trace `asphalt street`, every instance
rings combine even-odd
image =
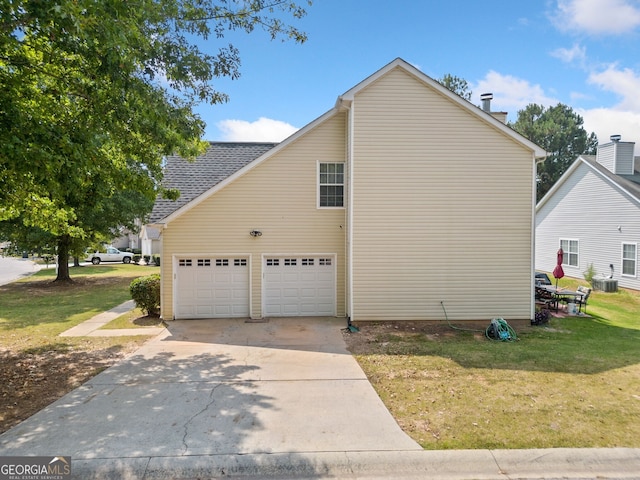
[[[25,259],[13,257],[0,257],[0,285],[5,285],[23,277],[31,275],[39,270],[39,266],[29,259]]]

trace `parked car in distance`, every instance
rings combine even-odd
[[[87,254],[86,260],[91,262],[92,264],[97,265],[103,262],[121,262],[126,264],[131,263],[133,257],[133,253],[127,252],[123,252],[113,247],[108,247],[105,252],[97,252]]]
[[[552,285],[552,283],[550,279],[546,273],[540,272],[535,272],[535,285]]]

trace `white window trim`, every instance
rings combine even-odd
[[[317,191],[316,200],[316,205],[317,209],[330,209],[345,209],[346,191],[346,184],[345,180],[346,172],[346,164],[343,162],[319,161],[318,159],[317,163],[316,176],[316,187]],[[320,164],[343,164],[343,184],[327,184],[330,185],[341,185],[343,188],[343,206],[320,206],[320,192],[321,188],[320,179]]]
[[[621,242],[621,276],[629,278],[636,278],[638,269],[638,244],[635,242]],[[634,267],[634,274],[624,274],[624,245],[630,245],[634,246],[635,250]]]
[[[571,238],[560,238],[559,243],[559,248],[562,248],[562,242],[565,240],[570,247],[571,242],[576,242],[577,246],[577,252],[571,252],[568,250],[563,250],[564,253],[567,254],[567,258],[570,258],[568,253],[575,253],[576,257],[576,264],[574,265],[567,263],[561,264],[564,266],[575,268],[579,267],[580,261],[580,243],[579,239]]]

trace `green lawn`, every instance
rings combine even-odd
[[[640,447],[640,294],[627,291],[614,293],[592,292],[587,310],[590,316],[554,319],[545,327],[529,327],[518,330],[519,342],[491,342],[480,333],[441,328],[421,332],[388,329],[376,336],[368,353],[355,356],[381,397],[404,430],[426,449],[585,447]],[[560,284],[570,288],[578,285],[575,281],[563,279]]]
[[[129,292],[129,284],[136,277],[150,274],[158,271],[157,267],[150,267],[131,264],[97,265],[71,268],[72,285],[67,285],[54,283],[55,269],[45,269],[28,278],[0,287],[0,303],[3,307],[0,311],[0,346],[17,352],[26,349],[47,349],[57,345],[87,342],[87,339],[64,338],[64,342],[56,335],[100,313],[131,299]],[[106,341],[95,339],[98,343]]]

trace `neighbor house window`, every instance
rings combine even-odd
[[[622,243],[622,275],[636,276],[637,254],[637,244],[633,243]]]
[[[563,265],[578,267],[578,240],[560,239],[560,246],[563,251]]]
[[[344,207],[344,163],[319,163],[319,207]]]

